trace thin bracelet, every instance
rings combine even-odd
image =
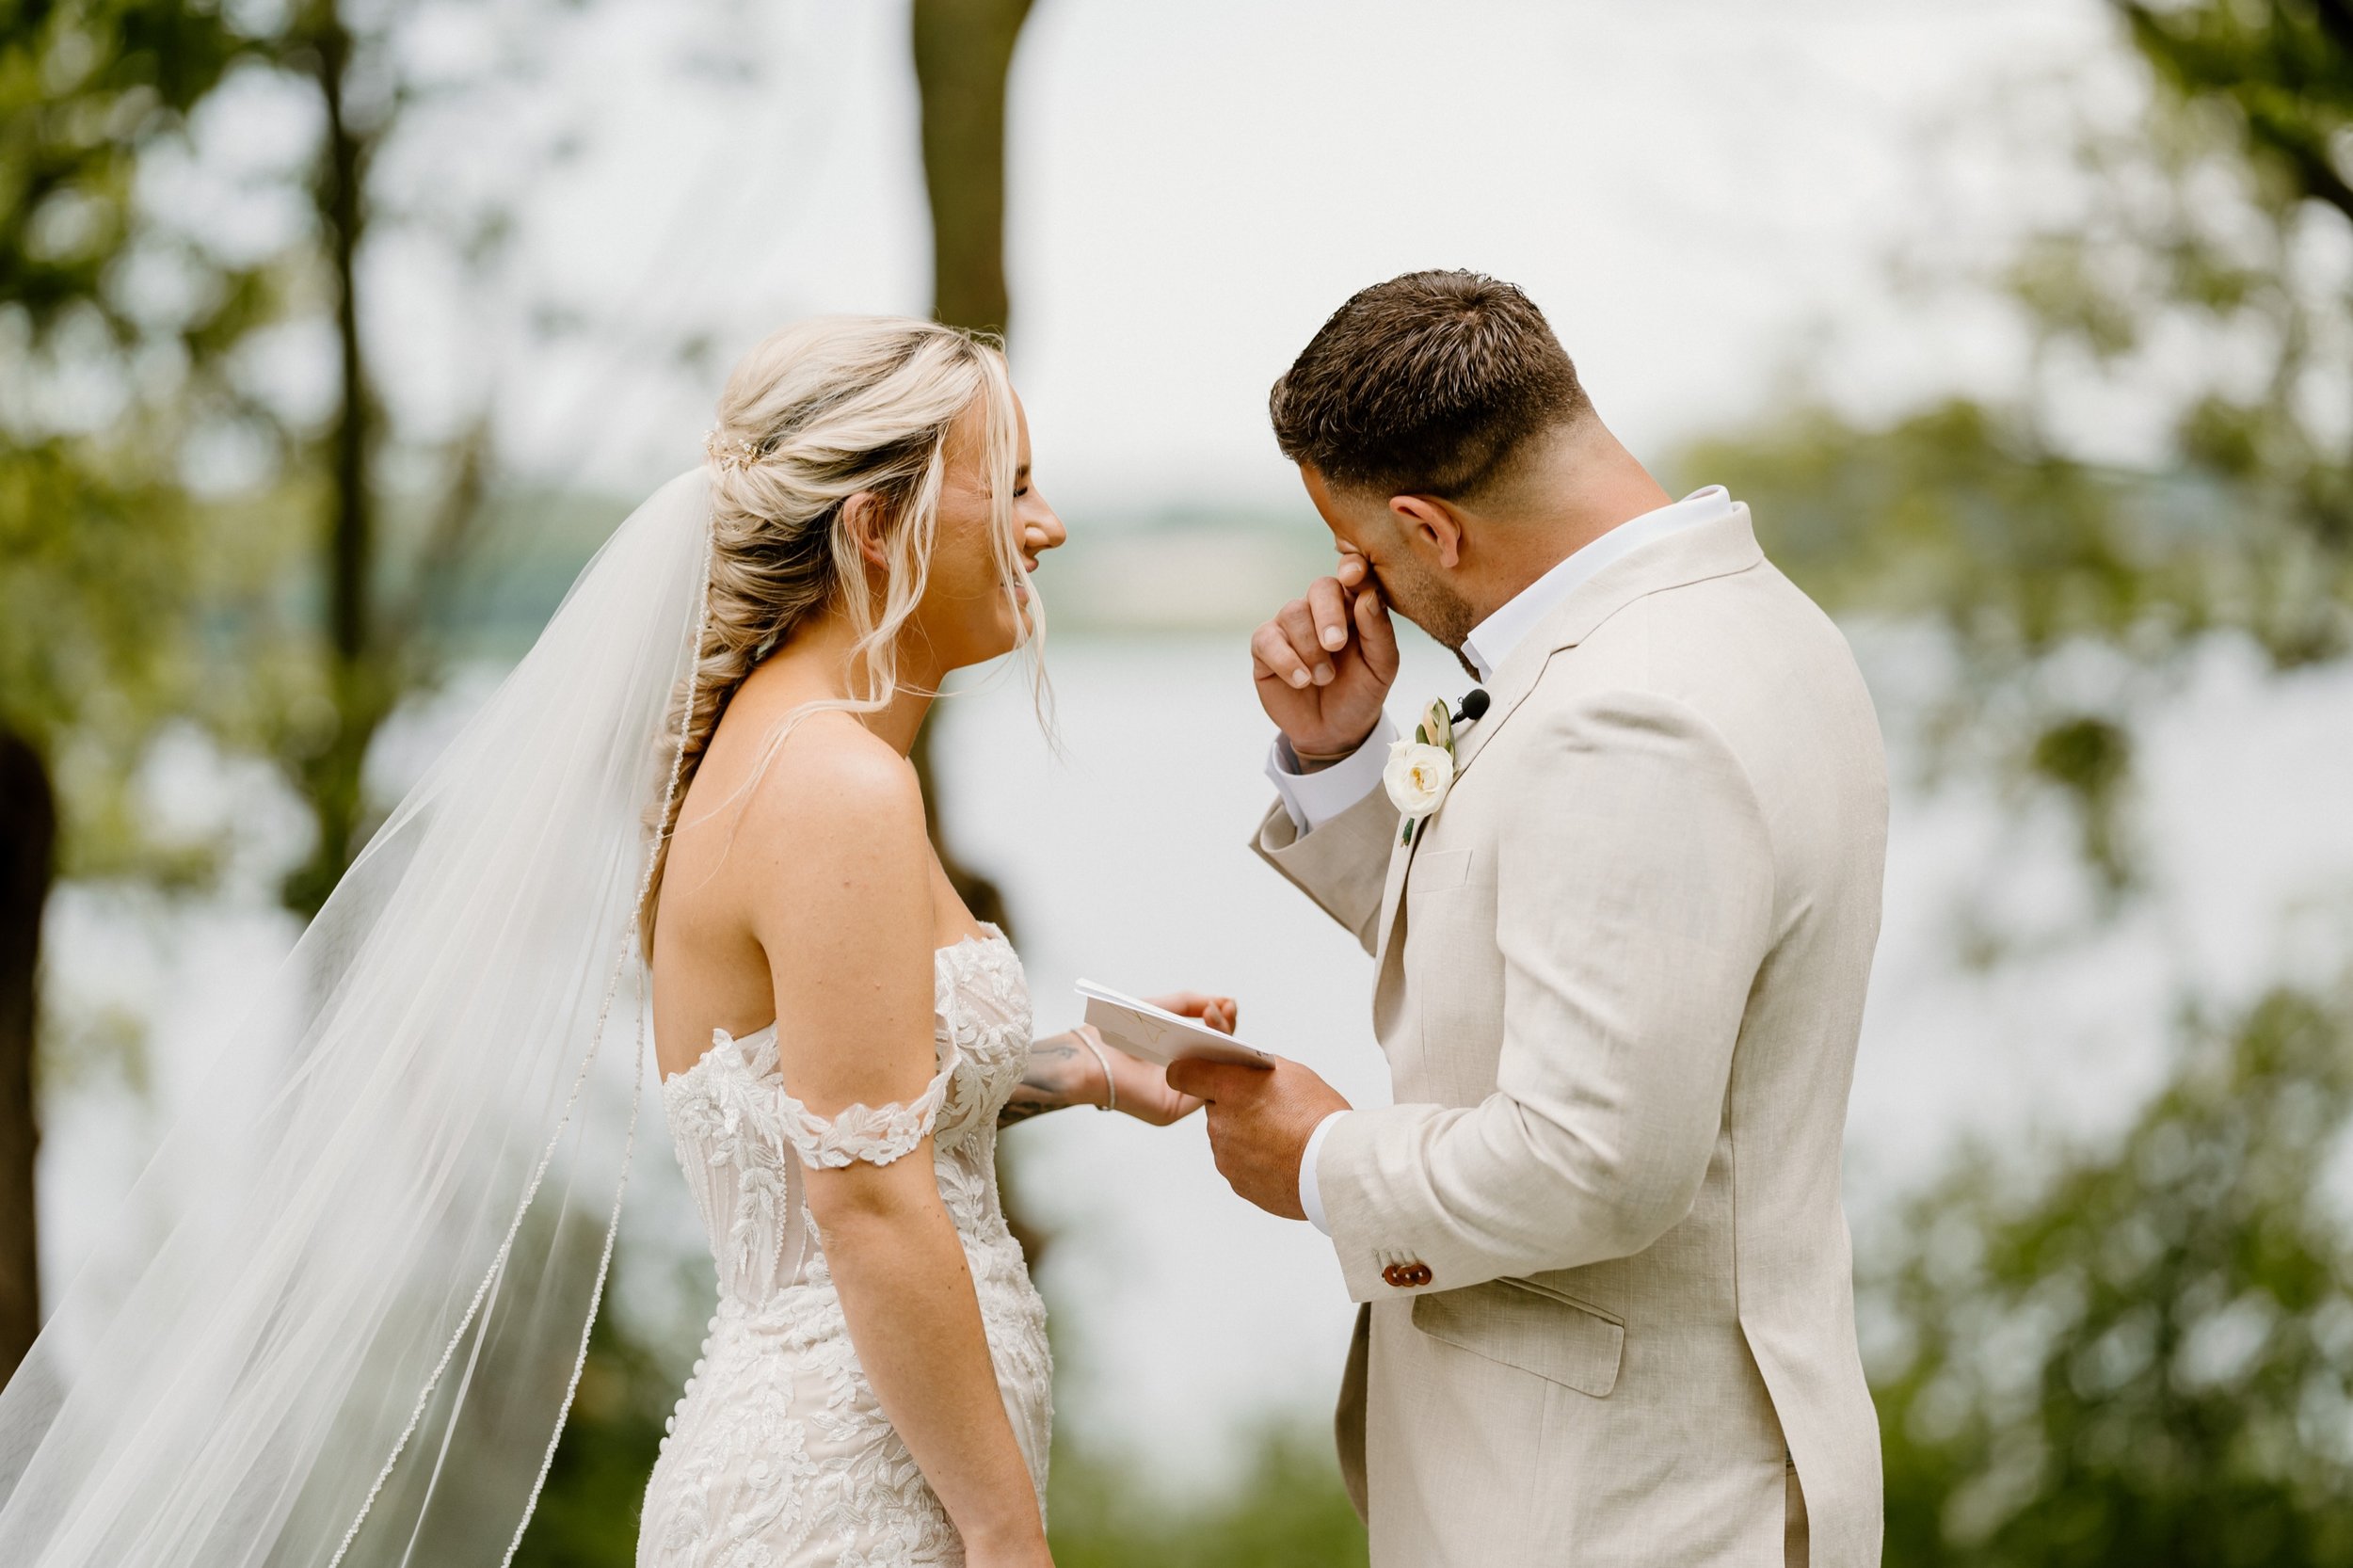
[[[1108,1060],[1102,1048],[1084,1029],[1073,1030],[1073,1034],[1096,1055],[1104,1074],[1107,1099],[1097,1110],[1104,1112],[1115,1112],[1117,1104],[1115,1084]]]

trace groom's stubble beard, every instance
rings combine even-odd
[[[1469,634],[1482,617],[1474,607],[1440,577],[1412,554],[1401,552],[1388,562],[1373,567],[1373,574],[1389,607],[1453,653],[1467,675],[1477,680],[1479,672],[1465,650]]]

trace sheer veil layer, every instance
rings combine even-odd
[[[701,469],[665,484],[621,525],[577,582],[537,643],[377,833],[209,1069],[91,1263],[74,1282],[0,1400],[0,1560],[15,1568],[305,1568],[504,1564],[520,1541],[573,1391],[608,1264],[647,1065],[634,911],[649,869],[648,811],[677,788],[679,740],[664,716],[698,639],[709,568],[710,489]]]

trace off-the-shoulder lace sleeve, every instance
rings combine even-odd
[[[888,1165],[913,1150],[936,1125],[961,1053],[952,1043],[945,1048],[943,1063],[920,1096],[908,1103],[894,1102],[876,1108],[855,1102],[830,1118],[818,1116],[790,1094],[778,1089],[782,1132],[804,1164],[813,1169],[842,1168],[858,1160],[879,1166]]]

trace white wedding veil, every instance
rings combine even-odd
[[[703,635],[712,523],[707,469],[662,487],[606,542],[533,648],[374,838],[211,1067],[107,1238],[56,1309],[0,1400],[0,1561],[11,1568],[497,1568],[514,1557],[573,1395],[608,1268],[647,1069],[636,920],[657,823],[679,786],[681,741],[668,707]]]

